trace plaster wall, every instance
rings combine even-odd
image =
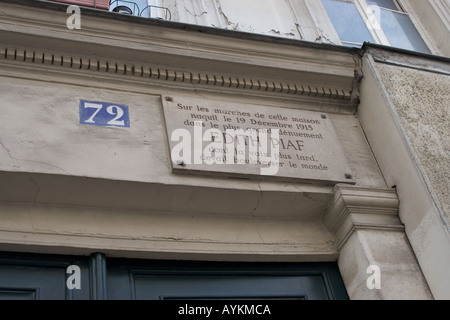
[[[372,55],[366,55],[363,60],[363,68],[364,78],[361,83],[361,103],[359,109],[359,115],[362,125],[388,185],[396,189],[399,197],[399,215],[418,261],[435,299],[448,299],[450,285],[446,274],[450,259],[450,241],[448,225],[448,167],[449,163],[448,144],[448,89],[449,85],[448,66],[445,62],[435,64],[425,58],[405,58],[393,54],[389,55],[371,50]],[[424,66],[428,66],[426,72]]]
[[[441,74],[379,63],[377,67],[385,87],[396,109],[402,127],[408,138],[420,164],[432,188],[431,192],[435,194],[447,218],[450,217],[450,109],[450,75]]]

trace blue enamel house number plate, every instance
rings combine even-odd
[[[123,127],[130,127],[129,113],[127,105],[103,102],[80,100],[79,111],[80,119],[80,123],[90,125],[104,126]]]

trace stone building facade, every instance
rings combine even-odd
[[[134,16],[82,5],[79,13],[68,9],[69,4],[46,1],[6,0],[0,12],[0,293],[3,297],[107,299],[170,297],[193,297],[254,296],[266,292],[262,297],[302,297],[324,299],[450,299],[449,176],[450,62],[448,1],[400,1],[407,17],[415,25],[429,53],[385,45],[390,33],[371,30],[374,43],[355,44],[345,37],[327,13],[325,2],[304,0],[282,2],[274,8],[246,2],[254,10],[246,16],[233,1],[160,1],[152,5],[169,9],[171,20]],[[219,163],[218,142],[227,147],[227,129],[253,129],[260,135],[245,138],[244,164]],[[236,289],[225,292],[195,288],[213,273],[236,284]],[[31,276],[36,267],[60,288],[52,292]],[[81,289],[68,286],[69,266],[79,266]],[[287,275],[299,282],[298,287],[279,289]],[[257,141],[256,163],[249,163],[252,141]],[[257,275],[257,285],[245,283],[239,276]],[[196,276],[183,286],[181,279],[194,271]],[[370,1],[356,2],[359,13]],[[170,277],[179,280],[179,287],[171,288]],[[237,145],[231,149],[233,161],[239,154]],[[263,133],[270,134],[263,154]],[[260,170],[277,164],[273,173]],[[276,15],[273,20],[261,18],[269,13]]]

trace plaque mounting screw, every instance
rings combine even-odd
[[[180,160],[177,160],[176,163],[178,166],[185,166],[185,165],[184,161]]]
[[[345,178],[348,179],[353,179],[352,175],[350,174],[345,174]]]
[[[327,119],[327,116],[323,114],[324,115],[321,115],[322,120],[323,119]]]
[[[171,97],[165,97],[165,100],[171,102],[173,101],[173,98]]]

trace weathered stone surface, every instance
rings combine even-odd
[[[423,168],[446,215],[450,219],[450,108],[450,76],[436,73],[421,71],[378,63],[377,67],[383,79],[384,84],[396,108],[403,128]]]

